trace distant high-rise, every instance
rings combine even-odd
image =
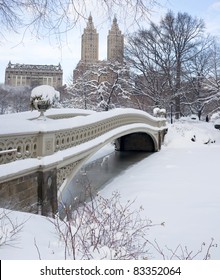
[[[112,61],[114,61],[123,62],[124,48],[124,37],[119,29],[116,17],[115,16],[112,26],[110,31],[109,29],[109,33],[107,41],[107,60]]]
[[[99,42],[99,36],[95,28],[93,22],[91,14],[88,19],[87,27],[84,30],[84,32],[82,36],[81,53],[81,60],[86,63],[91,63],[96,62],[98,61],[98,57],[99,49],[98,50]]]
[[[73,72],[73,79],[75,80],[80,77],[87,71],[96,65],[102,65],[102,66],[108,62],[113,62],[118,61],[119,63],[123,63],[124,49],[124,36],[119,29],[116,17],[114,17],[111,29],[107,37],[107,61],[99,61],[99,35],[96,30],[93,23],[93,19],[90,13],[88,20],[87,25],[82,35],[81,52],[81,59],[77,65]]]

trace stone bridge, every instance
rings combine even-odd
[[[48,215],[56,213],[58,205],[58,199],[59,195],[81,167],[85,164],[91,156],[108,143],[114,142],[116,150],[122,151],[131,150],[136,151],[155,152],[160,150],[165,135],[167,131],[166,120],[162,118],[156,118],[142,111],[133,109],[116,109],[106,112],[97,112],[82,110],[66,109],[52,109],[47,111],[47,115],[46,121],[37,119],[38,112],[27,112],[0,116],[0,207],[15,209]]]

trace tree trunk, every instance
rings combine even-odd
[[[176,86],[175,95],[176,93],[175,100],[175,115],[176,119],[179,119],[180,117],[180,92],[179,92],[181,88],[181,61],[180,57],[177,58],[176,79]]]

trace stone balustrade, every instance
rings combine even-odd
[[[1,135],[0,138],[0,164],[2,164],[14,161],[20,159],[33,158],[38,156],[38,150],[37,152],[38,144],[38,135],[36,134],[34,135]]]
[[[63,129],[55,129],[51,130],[48,126],[48,131],[39,131],[31,133],[17,133],[5,135],[0,133],[0,164],[8,163],[16,160],[30,158],[35,158],[50,155],[58,151],[73,147],[89,141],[117,128],[127,125],[137,123],[143,123],[148,125],[153,128],[160,130],[166,126],[166,119],[158,119],[135,109],[133,113],[115,109],[116,114],[114,115],[110,112],[105,112],[97,113],[98,118],[93,118],[96,113],[92,115],[92,120],[90,119],[91,115],[82,117],[87,119],[88,123],[84,122],[82,125],[77,124],[77,119],[73,119],[71,127]],[[59,118],[54,115],[54,122]]]

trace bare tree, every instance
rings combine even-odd
[[[220,46],[219,41],[215,41],[212,45],[210,51],[211,49],[210,57],[208,65],[209,65],[209,72],[205,79],[202,81],[204,89],[206,90],[206,96],[203,96],[198,99],[199,102],[202,102],[207,109],[208,107],[208,112],[210,115],[214,112],[218,110],[219,110],[220,102]]]
[[[214,44],[214,40],[208,36],[207,38],[204,38],[204,42],[201,44],[200,49],[196,48],[192,51],[192,59],[188,61],[184,64],[185,80],[186,81],[184,90],[181,104],[182,106],[182,110],[184,114],[196,114],[200,120],[205,109],[206,111],[207,103],[203,101],[205,101],[210,94],[209,93],[205,85],[205,81],[209,79],[213,67],[210,62],[212,57],[212,45]]]
[[[204,32],[204,22],[185,13],[179,13],[175,16],[170,10],[164,17],[159,24],[151,23],[149,29],[144,29],[140,30],[129,39],[127,50],[127,55],[129,60],[133,65],[141,74],[144,87],[144,91],[155,104],[159,106],[162,100],[165,106],[172,101],[175,102],[176,108],[176,114],[178,118],[180,114],[180,102],[185,84],[184,71],[184,66],[186,62],[192,59],[192,50],[195,50],[201,43],[201,38]],[[193,55],[196,55],[194,51]]]
[[[183,64],[192,58],[191,54],[191,50],[198,46],[201,42],[201,35],[203,35],[205,26],[203,20],[192,17],[186,13],[178,13],[176,18],[172,12],[168,12],[164,19],[161,22],[161,26],[166,38],[170,40],[174,54],[175,62],[175,92],[176,114],[178,118],[180,115],[180,97],[182,93],[181,90],[181,81],[183,69]]]
[[[103,17],[106,19],[111,16],[116,12],[123,17],[126,13],[132,21],[140,21],[141,18],[146,18],[149,14],[152,7],[158,4],[157,0],[100,0],[25,0],[2,0],[0,3],[0,16],[1,32],[0,30],[1,40],[7,36],[7,32],[10,31],[20,32],[22,29],[29,30],[38,37],[44,35],[48,36],[52,35],[59,36],[74,28],[80,19],[87,18],[90,11],[90,7],[98,7],[103,9]]]

